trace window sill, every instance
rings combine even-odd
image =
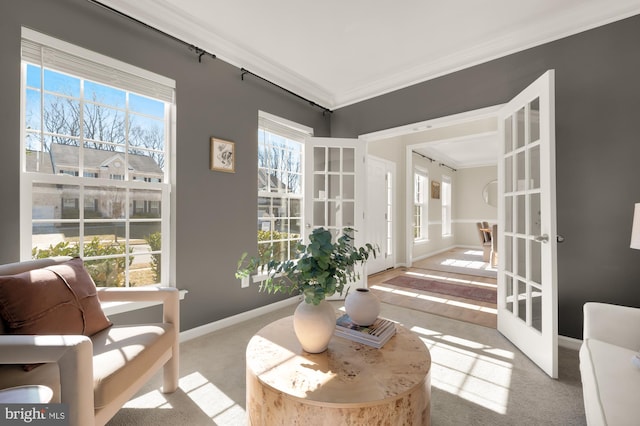
[[[427,239],[422,239],[418,240],[414,240],[413,243],[413,244],[417,246],[420,245],[424,245],[429,243],[429,240]]]
[[[161,305],[163,303],[158,301],[151,302],[109,302],[101,303],[101,306],[106,316],[119,314],[141,309],[157,305]],[[188,290],[179,290],[179,299],[183,300]]]

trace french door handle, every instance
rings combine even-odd
[[[536,242],[547,243],[549,242],[549,236],[546,234],[542,234],[544,235],[540,235],[533,238]]]

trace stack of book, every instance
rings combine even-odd
[[[335,335],[341,337],[377,348],[381,348],[396,332],[395,322],[382,318],[378,318],[371,326],[361,326],[354,323],[346,313],[337,319],[336,324]]]

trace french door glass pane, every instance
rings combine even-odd
[[[529,150],[529,168],[530,172],[529,181],[531,189],[540,189],[540,145],[534,145]]]
[[[505,232],[513,232],[513,196],[508,195],[504,197],[505,199],[505,222],[504,224],[505,228]]]
[[[325,155],[326,149],[325,147],[314,147],[313,159],[314,161],[314,171],[325,171],[326,169]]]
[[[522,277],[526,277],[526,239],[522,238],[516,238],[517,245],[517,249],[516,254],[517,252],[516,264],[517,268],[515,272],[516,272],[518,276]]]
[[[515,148],[522,148],[525,144],[525,111],[524,107],[517,111],[515,119],[516,130],[515,135]]]
[[[539,140],[540,136],[540,121],[539,123],[540,105],[539,98],[535,98],[529,105],[529,113],[530,143],[533,143]]]
[[[542,294],[541,290],[535,287],[532,287],[532,297],[531,301],[532,319],[532,325],[537,331],[542,332],[542,328],[544,320],[542,316]]]
[[[343,175],[343,190],[342,194],[344,199],[348,199],[353,200],[355,199],[355,175]]]
[[[313,227],[325,226],[325,201],[313,201]]]
[[[314,181],[313,192],[314,190],[313,197],[313,198],[320,199],[325,199],[326,197],[325,180],[325,175],[314,175],[313,177]]]
[[[503,252],[500,253],[500,256],[504,256],[505,268],[506,271],[513,271],[513,238],[506,235],[505,240],[505,246]]]
[[[505,171],[505,179],[504,177],[505,192],[508,193],[513,192],[513,179],[514,181],[513,174],[513,156],[508,156],[504,159]]]
[[[332,172],[340,172],[341,170],[340,168],[341,150],[340,148],[330,147],[329,149],[329,153],[328,166],[327,171]]]
[[[328,198],[331,199],[337,199],[341,198],[340,183],[340,175],[330,175],[328,176],[329,184],[329,189]]]
[[[514,311],[514,298],[513,283],[513,279],[511,276],[507,275],[505,278],[506,300],[506,306],[507,310],[513,313]]]
[[[518,317],[522,320],[526,322],[527,318],[527,299],[528,299],[526,283],[518,279],[517,283],[517,287],[518,295],[517,293],[518,307]]]
[[[343,148],[343,161],[342,170],[343,172],[352,173],[355,171],[355,149],[351,148]]]
[[[516,162],[517,190],[522,191],[527,189],[526,180],[526,168],[525,155],[525,151],[521,151],[516,154]]]
[[[505,142],[504,151],[505,155],[507,155],[513,151],[514,142],[513,139],[513,121],[512,116],[508,116],[505,120],[504,125],[505,139],[504,144]]]
[[[342,226],[353,227],[355,222],[355,203],[351,201],[344,201],[342,204],[343,209],[342,210],[343,217],[342,218]]]
[[[515,231],[520,234],[524,234],[526,231],[526,216],[525,201],[526,195],[518,195],[515,197],[517,202],[516,209],[516,220],[517,220],[516,224],[517,226]]]

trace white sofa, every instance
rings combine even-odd
[[[640,369],[632,363],[632,359],[640,350],[640,309],[602,303],[589,302],[584,305],[584,322],[583,341],[579,355],[586,419],[589,426],[604,425],[614,426],[623,425],[640,425]]]

